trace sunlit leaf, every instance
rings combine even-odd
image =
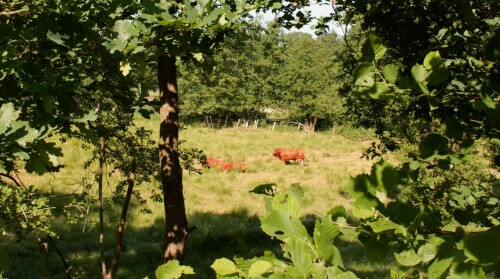
[[[177,260],[171,260],[164,264],[158,267],[155,274],[157,279],[174,279],[181,278],[183,274],[195,274],[192,268],[188,266],[181,266]]]
[[[398,263],[404,266],[414,266],[420,263],[421,262],[421,258],[417,255],[413,249],[409,249],[411,250],[407,250],[400,253],[394,253],[396,259]]]
[[[375,66],[371,63],[367,62],[360,64],[355,71],[353,75],[353,84],[356,86],[369,86],[373,85],[373,76],[376,72]]]
[[[272,264],[270,262],[266,261],[259,260],[252,264],[249,270],[249,276],[252,277],[256,277],[261,275],[267,272],[272,268]]]
[[[386,81],[390,83],[395,84],[399,78],[399,67],[393,64],[389,64],[383,67],[383,74]]]
[[[230,260],[225,258],[221,258],[214,261],[214,262],[211,266],[212,270],[213,268],[217,274],[223,276],[234,274],[239,272],[235,264]]]
[[[65,46],[64,41],[63,39],[68,37],[66,36],[64,36],[56,32],[57,33],[55,33],[50,30],[46,33],[47,38],[48,38],[55,43],[60,45]]]

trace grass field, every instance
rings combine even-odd
[[[248,192],[259,185],[273,182],[280,192],[296,182],[303,187],[305,194],[302,210],[303,216],[324,215],[331,208],[337,205],[351,206],[347,192],[347,184],[350,176],[369,171],[372,162],[360,158],[364,149],[370,145],[372,138],[368,132],[346,137],[344,133],[323,132],[309,133],[292,129],[278,129],[274,132],[269,128],[230,128],[218,129],[189,126],[181,131],[180,138],[185,141],[181,147],[202,149],[207,156],[230,161],[244,162],[247,167],[246,173],[235,172],[223,173],[215,169],[204,169],[202,175],[185,172],[183,180],[188,221],[198,228],[189,236],[184,264],[192,266],[197,274],[191,278],[215,278],[210,266],[215,259],[223,257],[238,257],[249,258],[262,255],[265,250],[272,250],[279,254],[279,244],[261,232],[259,218],[265,214],[264,197]],[[160,264],[163,226],[163,204],[151,201],[146,205],[153,213],[143,214],[134,199],[129,212],[125,234],[125,250],[122,255],[118,278],[154,278],[154,270]],[[55,229],[59,236],[55,243],[72,265],[72,276],[79,278],[99,278],[99,262],[97,216],[97,207],[91,206],[88,221],[72,225],[65,224],[62,218],[54,217]],[[90,155],[89,151],[82,149],[79,142],[72,140],[63,145],[65,156],[62,160],[66,167],[61,172],[40,177],[22,175],[24,184],[43,185],[42,191],[64,194],[82,190],[85,185],[92,185],[96,168],[83,169],[83,164]],[[44,259],[34,241],[24,240],[25,246],[1,241],[16,257],[13,271],[4,275],[9,278],[39,278],[44,265]],[[360,245],[351,236],[347,235],[338,241],[347,266],[362,277],[383,278],[387,275],[388,263],[370,264],[364,259]],[[307,158],[304,166],[297,164],[284,164],[270,155],[276,147],[292,147],[305,149]],[[108,260],[112,255],[116,223],[120,210],[119,206],[109,203],[106,207],[106,239]],[[62,263],[53,250],[49,258],[48,278],[64,278]],[[141,124],[154,129],[155,121],[142,121]],[[109,196],[113,189],[108,186],[105,193]],[[112,180],[118,178],[111,176],[108,181],[112,185]],[[139,190],[144,189],[144,185],[137,185]]]

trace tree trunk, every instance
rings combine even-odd
[[[160,167],[165,215],[164,246],[163,262],[173,259],[182,261],[185,245],[189,231],[187,227],[187,221],[183,194],[182,175],[182,170],[180,166],[178,145],[179,123],[179,114],[177,84],[176,56],[167,54],[159,57],[158,62],[158,76],[160,96],[160,127],[159,150]]]

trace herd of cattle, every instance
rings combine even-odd
[[[286,164],[291,161],[295,162],[299,161],[302,166],[304,164],[305,156],[305,151],[302,149],[278,148],[273,150],[272,156],[277,158]],[[219,168],[223,172],[228,172],[232,170],[237,170],[243,173],[246,169],[246,164],[242,162],[224,162],[223,160],[212,158],[206,158],[206,161],[202,163],[204,167],[213,168]]]

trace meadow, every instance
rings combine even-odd
[[[265,215],[265,197],[249,192],[257,186],[267,184],[275,184],[278,191],[283,191],[292,184],[300,184],[304,191],[302,210],[305,223],[313,224],[314,217],[324,215],[337,204],[350,208],[350,199],[347,193],[347,185],[350,176],[369,171],[372,162],[361,158],[364,150],[369,147],[374,138],[370,132],[350,129],[341,129],[312,133],[306,133],[287,126],[280,126],[273,130],[269,127],[253,128],[211,128],[195,126],[187,126],[180,131],[181,147],[201,149],[209,157],[246,164],[246,172],[231,171],[226,173],[216,169],[202,169],[202,174],[184,172],[183,180],[186,207],[189,224],[198,227],[189,236],[184,264],[193,267],[196,273],[192,278],[215,278],[210,266],[215,259],[223,257],[231,258],[235,257],[250,258],[262,255],[265,250],[271,250],[280,255],[279,243],[266,235],[260,229],[259,218]],[[145,206],[152,212],[148,213],[141,212],[142,207],[133,199],[129,211],[124,238],[125,248],[122,254],[117,278],[154,278],[154,270],[161,262],[162,233],[163,229],[163,204],[150,200]],[[54,227],[59,237],[54,242],[71,266],[71,275],[77,278],[99,278],[98,221],[97,207],[94,203],[88,207],[88,217],[71,225],[66,224],[61,216],[53,216]],[[91,155],[89,150],[82,149],[82,144],[76,140],[70,140],[62,145],[65,155],[61,161],[66,167],[58,173],[45,175],[41,177],[23,174],[22,179],[25,184],[42,185],[42,191],[63,194],[97,188],[94,177],[98,167],[94,165],[86,169],[82,166]],[[45,272],[49,278],[65,278],[61,261],[54,249],[49,252],[47,268],[45,271],[45,258],[32,238],[23,240],[21,246],[0,240],[0,244],[15,254],[14,268],[6,274],[6,278],[37,278]],[[360,243],[350,235],[343,235],[337,243],[342,251],[346,265],[361,277],[380,278],[387,276],[390,262],[376,264],[368,263],[364,257]],[[106,205],[105,225],[106,253],[108,262],[112,255],[117,221],[121,207],[108,201]],[[272,156],[272,150],[278,147],[304,148],[306,152],[305,164],[285,164]],[[121,177],[110,174],[106,180],[105,193],[109,198],[113,190],[111,185]],[[139,125],[154,129],[155,119],[139,121]],[[146,189],[144,185],[137,185],[137,190]]]

